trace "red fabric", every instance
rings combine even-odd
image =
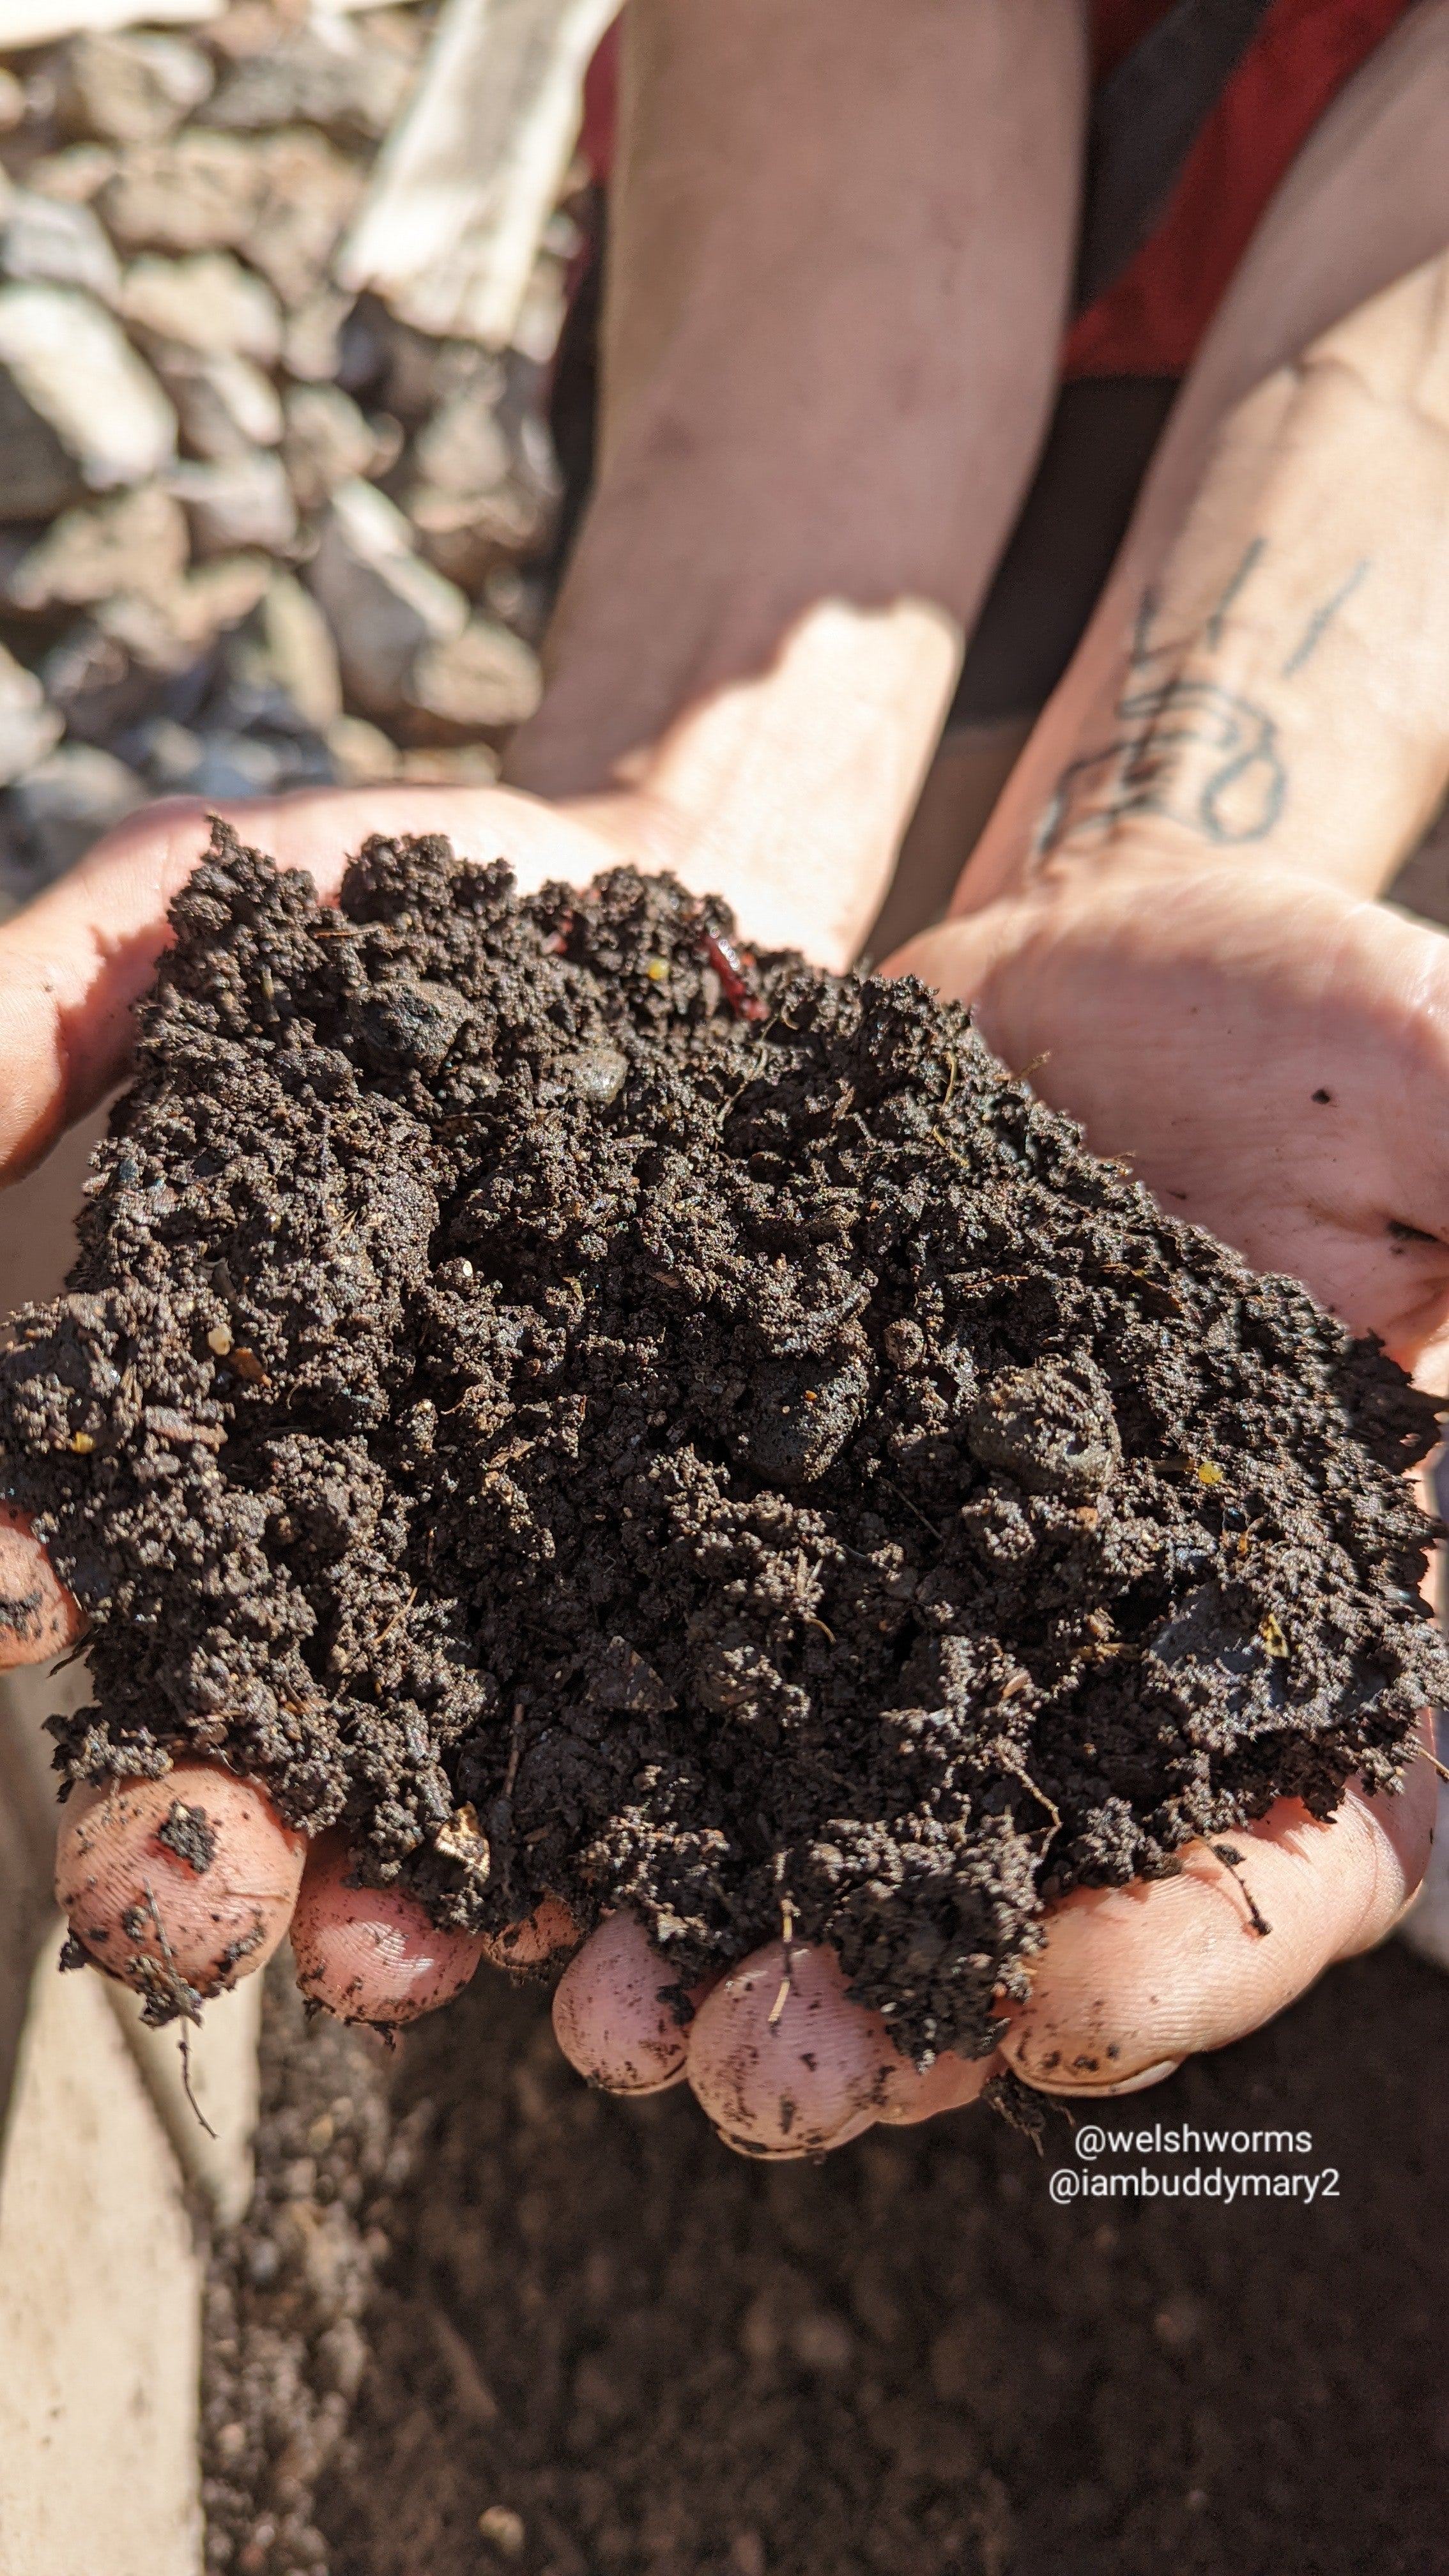
[[[578,149],[588,166],[591,178],[599,185],[607,185],[612,166],[617,118],[618,52],[621,21],[617,16],[608,26],[598,44],[585,76],[582,120]]]
[[[1094,0],[1093,19],[1093,78],[1103,79],[1165,13],[1173,0]]]
[[[1195,146],[1163,223],[1119,280],[1082,316],[1068,336],[1062,364],[1065,377],[1176,373],[1185,371],[1281,177],[1340,89],[1405,15],[1409,0],[1278,0]],[[1097,0],[1125,20],[1131,0]]]
[[[596,183],[606,185],[611,172],[615,140],[620,16],[611,22],[599,42],[586,75],[579,149]],[[1092,78],[1102,79],[1165,12],[1174,0],[1094,0]]]
[[[1275,6],[1197,141],[1162,225],[1120,279],[1079,320],[1066,339],[1062,372],[1069,377],[1185,372],[1280,178],[1337,93],[1404,16],[1411,0],[1275,0]],[[619,19],[602,37],[586,78],[580,148],[595,180],[607,185],[615,143]],[[1093,0],[1093,76],[1102,79],[1165,12],[1172,0]]]

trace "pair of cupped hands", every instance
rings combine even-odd
[[[881,2018],[850,2001],[833,1953],[772,1942],[696,1993],[682,2022],[669,1966],[627,1914],[609,1917],[585,1941],[556,1902],[496,1941],[437,1932],[408,1895],[352,1886],[346,1845],[292,1832],[259,1785],[192,1761],[165,1776],[76,1790],[62,1810],[56,1890],[84,1950],[138,1981],[172,1969],[202,1996],[261,1966],[290,1929],[302,1990],[337,2013],[378,2024],[403,2024],[451,1999],[485,1958],[519,1968],[568,1954],[553,2006],[559,2042],[579,2072],[612,2091],[645,2094],[686,2079],[728,2143],[764,2157],[819,2153],[879,2122],[910,2123],[968,2103],[1006,2063],[1025,2083],[1067,2098],[1135,2091],[1265,2022],[1334,1962],[1380,1941],[1413,1895],[1427,1865],[1436,1790],[1429,1763],[1412,1762],[1397,1797],[1350,1793],[1327,1826],[1288,1799],[1241,1833],[1236,1874],[1203,1844],[1188,1848],[1179,1877],[1077,1894],[1052,1909],[1027,2002],[1007,2005],[999,2055],[969,2062],[946,2053],[922,2073],[899,2055]],[[1127,1156],[1168,1212],[1204,1224],[1263,1268],[1293,1272],[1356,1330],[1376,1330],[1406,1366],[1422,1359],[1449,1312],[1449,942],[1377,904],[1234,855],[1185,866],[1138,834],[929,931],[887,963],[975,1006],[985,1040],[1049,1100],[1081,1120],[1096,1151]],[[166,906],[202,853],[208,826],[199,807],[176,803],[139,814],[0,932],[0,1179],[19,1178],[123,1073],[133,1004],[164,941]],[[441,830],[468,859],[509,858],[523,887],[664,856],[656,814],[628,792],[557,808],[506,789],[306,793],[227,810],[239,832],[335,895],[348,854],[372,831]],[[68,1648],[84,1622],[24,1521],[0,1504],[0,1666],[45,1661]],[[763,946],[799,940],[788,894],[736,888],[744,936]],[[204,1810],[217,1855],[202,1874],[159,1832],[177,1803]],[[1272,1936],[1255,1932],[1244,1888]]]

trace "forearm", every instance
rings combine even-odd
[[[1107,591],[1071,669],[1044,715],[957,893],[960,914],[1137,855],[1169,870],[1236,857],[1258,871],[1280,866],[1361,895],[1380,892],[1414,844],[1449,781],[1449,329],[1444,272],[1413,274],[1449,233],[1449,170],[1436,139],[1449,104],[1449,8],[1416,16],[1337,105],[1280,192],[1179,401]]]
[[[828,944],[847,950],[867,925],[945,707],[957,659],[1027,478],[1050,398],[1075,218],[1084,73],[1078,0],[976,0],[970,9],[874,0],[630,0],[620,164],[612,197],[600,483],[550,639],[548,694],[513,754],[515,779],[555,798],[642,791],[656,817],[662,856],[738,887],[795,884],[801,921],[826,917]]]

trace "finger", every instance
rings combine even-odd
[[[494,1966],[524,1973],[543,1965],[559,1953],[575,1948],[580,1940],[579,1930],[567,1908],[557,1899],[547,1894],[529,1917],[506,1927],[500,1934],[482,1936],[482,1953]]]
[[[82,1633],[86,1621],[79,1604],[58,1578],[41,1543],[35,1538],[28,1517],[0,1502],[0,1672],[43,1662],[65,1651]]]
[[[914,2125],[944,2113],[966,2107],[977,2099],[988,2081],[1002,2072],[1003,2061],[999,2053],[980,2060],[965,2060],[949,2051],[943,2051],[923,2073],[899,2054],[881,2089],[877,2114],[880,2122],[896,2125]]]
[[[857,2136],[877,2119],[883,2092],[902,2065],[883,2019],[848,2000],[844,1976],[833,1950],[791,1947],[777,1941],[753,1953],[712,1988],[689,2031],[687,2070],[690,2086],[727,2144],[752,2157],[785,2160],[814,2154]]]
[[[241,800],[211,809],[198,799],[170,799],[146,808],[110,834],[74,869],[0,930],[0,1175],[13,1180],[40,1158],[62,1128],[92,1105],[118,1076],[132,1043],[131,1006],[146,987],[165,939],[167,908],[205,853],[213,811],[286,867],[306,866],[324,899],[335,896],[349,858],[371,833],[446,833],[461,857],[483,860],[507,855],[526,890],[560,873],[590,874],[618,856],[605,839],[576,828],[577,851],[561,852],[559,818],[527,796],[493,787],[469,790],[383,787],[352,792],[304,790],[283,797]]]
[[[345,2021],[396,2025],[408,2023],[454,1999],[469,1982],[484,1952],[480,1936],[434,1927],[420,1901],[399,1887],[376,1889],[347,1884],[355,1859],[342,1833],[322,1835],[310,1856],[291,1927],[298,1986],[306,1997]]]
[[[209,1764],[179,1762],[160,1780],[114,1780],[74,1790],[63,1811],[57,1846],[55,1892],[73,1933],[97,1965],[151,1997],[175,2001],[177,1980],[203,1999],[231,1986],[267,1963],[287,1931],[306,1859],[306,1838],[285,1825],[263,1789]]]
[[[1332,1823],[1316,1824],[1297,1801],[1281,1800],[1262,1821],[1224,1839],[1242,1858],[1236,1869],[1202,1843],[1182,1853],[1182,1875],[1121,1889],[1080,1891],[1054,1910],[1028,2004],[1013,2008],[1003,2053],[1025,2081],[1046,2090],[1090,2094],[1161,2079],[1184,2056],[1222,2046],[1256,2028],[1296,1998],[1330,1962],[1371,1946],[1390,1930],[1424,1874],[1432,1831],[1435,1779],[1427,1763],[1414,1763],[1399,1796],[1371,1799],[1353,1787]],[[1255,1930],[1253,1910],[1272,1928]]]
[[[622,1910],[606,1918],[565,1969],[553,2001],[553,2025],[563,2055],[590,2082],[615,2093],[646,2096],[684,2079],[690,2029],[675,2016],[682,1989],[634,1916]]]

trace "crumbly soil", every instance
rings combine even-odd
[[[1356,1769],[1377,1789],[1398,1780],[1413,1712],[1449,1692],[1449,1662],[1418,1597],[1427,1528],[1400,1473],[1434,1438],[1434,1406],[1308,1298],[1171,1219],[985,1052],[963,1013],[910,982],[824,978],[790,955],[741,958],[726,908],[627,869],[519,902],[506,867],[463,867],[440,840],[368,843],[333,909],[223,831],[172,909],[175,938],[141,1018],[140,1069],[98,1157],[67,1295],[25,1315],[0,1369],[2,1475],[91,1616],[95,1705],[54,1725],[70,1777],[163,1770],[184,1749],[257,1775],[308,1832],[343,1821],[371,1880],[401,1879],[446,1923],[495,1932],[552,1890],[584,1925],[631,1905],[687,1983],[779,1929],[831,1943],[912,2054],[991,2046],[993,1994],[1018,1989],[1044,1898],[1172,1869],[1177,1848],[1297,1795],[1324,1817]]]
[[[214,2576],[783,2576],[1355,2576],[1441,2576],[1449,2406],[1442,2361],[1449,2290],[1449,2033],[1443,1977],[1394,1944],[1341,1970],[1270,2028],[1139,2098],[1083,2106],[1106,2126],[1228,2130],[1225,2149],[1106,2156],[1080,2170],[1338,2175],[1334,2197],[1049,2201],[1049,2170],[1077,2163],[1066,2124],[1054,2121],[1043,2157],[976,2110],[910,2132],[879,2129],[822,2165],[759,2166],[719,2154],[687,2091],[632,2104],[587,2091],[556,2055],[544,2001],[485,1971],[456,2007],[404,2036],[390,2098],[373,2041],[303,2014],[282,1968],[269,1994],[258,2202],[212,2266],[204,2395],[208,2565]],[[1307,2133],[1310,2145],[1232,2146],[1232,2131]]]

